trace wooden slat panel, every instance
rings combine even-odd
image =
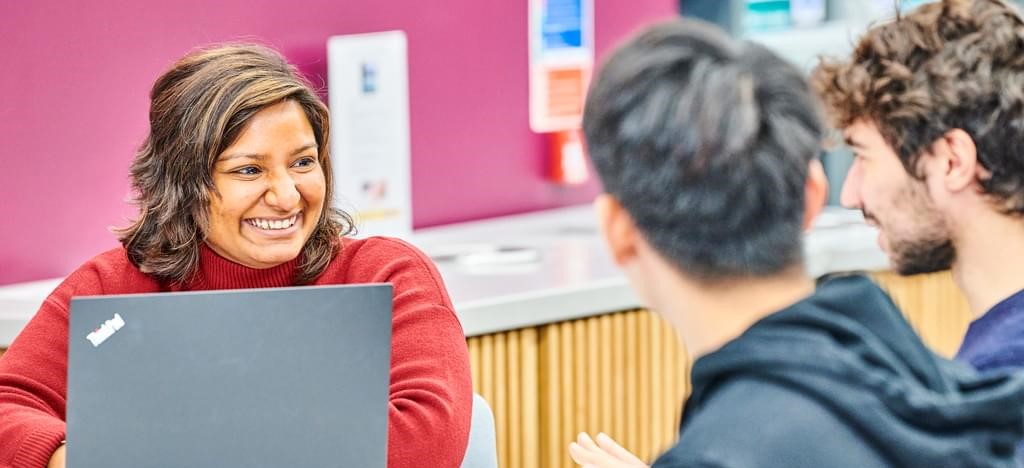
[[[541,466],[548,467],[557,467],[562,465],[562,460],[560,447],[564,440],[561,430],[561,421],[562,415],[560,406],[561,388],[560,368],[561,362],[560,355],[560,328],[556,325],[547,325],[540,328],[540,412],[540,425],[538,434],[540,438]]]
[[[521,331],[520,349],[522,358],[521,363],[522,389],[522,427],[521,434],[523,450],[521,467],[531,468],[541,466],[541,454],[540,443],[541,437],[540,398],[542,394],[539,378],[541,374],[540,358],[540,340],[537,328],[529,328]]]
[[[611,377],[613,389],[613,404],[612,427],[605,432],[620,442],[624,442],[627,430],[626,391],[626,381],[630,378],[627,374],[626,327],[625,314],[612,315],[612,364]]]
[[[647,347],[651,356],[651,364],[649,394],[645,408],[651,418],[648,424],[649,437],[650,442],[647,448],[647,460],[651,460],[662,451],[663,440],[666,436],[662,430],[664,426],[662,422],[668,416],[663,405],[664,400],[662,380],[673,371],[665,365],[667,356],[663,355],[661,325],[660,318],[651,313],[646,313],[649,342]]]
[[[571,466],[571,460],[564,446],[575,437],[574,418],[575,411],[574,394],[574,371],[575,363],[572,322],[564,322],[558,325],[560,329],[559,344],[561,363],[560,367],[561,389],[558,406],[561,412],[560,429],[560,436],[554,443],[553,449],[559,453],[557,466]]]
[[[522,399],[524,393],[535,393],[535,388],[524,392],[521,362],[521,335],[519,331],[513,331],[508,333],[507,343],[508,349],[507,357],[508,361],[508,392],[507,421],[496,420],[498,436],[506,439],[507,454],[499,454],[504,464],[499,466],[511,468],[523,468],[523,447],[522,438],[523,434]]]
[[[574,389],[571,405],[574,409],[574,422],[569,438],[565,443],[575,438],[578,433],[587,430],[588,402],[588,384],[587,373],[590,367],[590,360],[587,350],[587,328],[585,319],[572,322],[573,334],[573,360],[572,364],[574,369],[573,375]]]
[[[673,425],[678,430],[682,417],[683,403],[690,393],[692,389],[690,379],[692,360],[685,346],[686,345],[677,339],[676,343],[680,350],[679,355],[682,361],[680,362],[682,371],[676,374],[676,387],[677,391],[681,391],[679,402],[676,407],[676,417]]]
[[[481,368],[482,364],[481,359],[481,337],[475,337],[468,340],[468,344],[473,385],[473,391],[479,395],[481,392],[481,380],[482,372]]]
[[[972,316],[965,299],[952,281],[950,272],[943,272],[905,277],[889,272],[878,272],[871,275],[890,295],[895,303],[902,309],[908,321],[921,336],[923,341],[940,354],[948,357],[953,355],[959,347]]]
[[[496,441],[500,466],[509,466],[508,433],[504,426],[508,420],[508,386],[509,388],[507,361],[507,333],[499,333],[495,335],[494,346],[494,398],[490,402],[494,413],[496,424]]]
[[[494,392],[495,385],[494,378],[495,369],[494,364],[494,335],[481,336],[481,369],[480,378],[481,380],[480,393],[491,405],[493,410]]]
[[[603,418],[601,417],[602,401],[607,394],[602,393],[601,377],[605,372],[603,365],[600,341],[601,337],[600,317],[591,317],[586,320],[587,366],[587,409],[586,430],[590,432],[603,430],[602,422]]]
[[[615,349],[613,326],[614,318],[610,315],[598,316],[598,323],[600,334],[599,366],[600,376],[600,398],[599,427],[604,431],[615,431],[614,415],[615,389],[614,362],[613,353]]]
[[[636,437],[633,448],[635,453],[642,459],[648,460],[651,450],[651,437],[650,424],[652,416],[650,403],[653,361],[650,350],[650,320],[651,314],[646,312],[632,313],[636,318],[637,352],[638,358],[636,362],[637,372],[637,389],[633,407],[635,424]]]
[[[637,339],[640,335],[637,330],[637,313],[626,313],[625,321],[626,325],[626,346],[622,353],[626,358],[626,396],[623,400],[625,427],[626,434],[619,436],[626,449],[635,453],[639,444],[636,406],[637,404],[640,371],[637,362],[639,358]]]
[[[684,357],[680,348],[677,344],[678,339],[672,327],[662,319],[660,327],[662,331],[662,351],[666,359],[666,372],[663,377],[663,399],[659,407],[663,411],[668,411],[662,421],[661,432],[665,437],[659,447],[661,453],[669,448],[674,441],[677,428],[676,422],[679,411],[679,404],[685,390],[677,385],[676,375],[681,374],[685,371]]]

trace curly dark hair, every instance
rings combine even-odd
[[[976,145],[980,163],[992,175],[978,180],[982,189],[1003,213],[1018,215],[1024,214],[1024,155],[1016,146],[1024,140],[1024,22],[1016,9],[1003,0],[944,0],[922,6],[890,22],[872,28],[859,40],[851,59],[841,61],[822,59],[812,75],[812,85],[821,98],[834,126],[844,128],[860,120],[874,123],[888,144],[895,150],[907,172],[917,179],[923,178],[918,163],[934,142],[949,130],[960,129],[969,134]]]
[[[326,182],[326,206],[317,225],[302,250],[302,263],[295,282],[302,284],[310,282],[323,272],[339,248],[338,237],[352,233],[354,224],[349,215],[332,207],[333,178],[329,155],[329,112],[309,83],[275,51],[265,46],[250,44],[229,44],[196,51],[183,57],[156,81],[151,91],[150,132],[134,159],[130,170],[139,216],[130,226],[116,231],[131,261],[143,272],[166,284],[180,284],[188,281],[198,268],[201,246],[207,229],[210,195],[216,193],[211,172],[218,156],[236,140],[251,117],[264,108],[286,100],[294,101],[301,106],[313,129]]]

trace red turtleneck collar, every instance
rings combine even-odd
[[[281,287],[294,285],[301,256],[279,265],[264,269],[255,269],[236,263],[221,256],[203,243],[200,249],[200,256],[199,269],[193,279],[182,290],[207,290]]]

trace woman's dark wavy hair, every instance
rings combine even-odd
[[[211,172],[218,156],[236,140],[252,116],[264,108],[286,100],[294,101],[301,106],[312,127],[319,150],[319,160],[326,182],[325,209],[300,255],[302,259],[296,279],[299,284],[309,283],[322,273],[339,249],[339,237],[353,232],[354,224],[351,216],[331,206],[333,182],[329,153],[329,111],[311,86],[278,52],[264,46],[249,44],[229,44],[196,51],[183,57],[156,81],[151,91],[150,132],[132,162],[130,173],[139,215],[131,225],[116,231],[132,263],[145,273],[165,284],[187,283],[198,268],[201,248],[209,222],[208,209],[211,196],[217,196]]]

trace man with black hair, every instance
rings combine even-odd
[[[805,273],[801,235],[824,205],[827,189],[818,155],[823,132],[813,96],[801,73],[759,45],[734,40],[708,24],[678,19],[649,28],[620,47],[603,66],[587,98],[584,120],[586,142],[605,191],[594,204],[610,252],[644,302],[674,325],[696,359],[692,372],[692,391],[683,414],[678,444],[656,460],[655,467],[876,467],[1013,466],[1014,447],[1024,434],[1024,413],[1005,410],[1024,404],[1024,388],[1020,377],[996,374],[980,377],[968,367],[939,358],[925,347],[887,296],[866,277],[840,276],[816,283]],[[603,435],[595,442],[583,433],[569,448],[575,461],[587,467],[643,466],[641,462]]]

